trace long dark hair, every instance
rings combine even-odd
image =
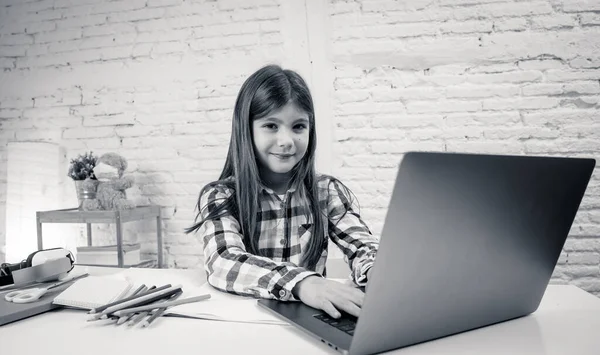
[[[205,221],[230,214],[239,221],[246,249],[256,255],[261,255],[258,245],[259,234],[257,216],[260,209],[259,201],[257,197],[260,192],[261,180],[254,152],[251,129],[253,120],[262,118],[291,102],[309,116],[309,140],[306,153],[300,162],[293,168],[289,187],[296,187],[301,200],[305,205],[305,211],[309,211],[313,226],[312,237],[305,252],[301,265],[309,269],[314,270],[327,243],[324,227],[324,214],[319,202],[317,180],[315,169],[316,129],[313,101],[308,86],[300,75],[291,70],[285,70],[276,65],[268,65],[253,73],[243,84],[237,97],[233,114],[231,139],[224,167],[218,180],[208,184],[201,191],[197,204],[198,212],[193,225],[185,230],[188,233],[198,230]],[[224,186],[236,192],[216,208],[211,210],[203,220],[198,220],[207,206],[201,206],[201,199],[204,193],[216,185]]]

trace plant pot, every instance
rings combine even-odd
[[[83,201],[86,199],[96,199],[96,189],[98,184],[97,181],[91,180],[94,184],[84,184],[87,180],[75,180],[75,185],[77,196],[79,209],[82,210]]]

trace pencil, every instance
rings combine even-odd
[[[134,296],[140,293],[145,291],[147,288],[148,287],[144,284],[142,284],[129,296]]]
[[[129,313],[132,315],[130,321],[128,322],[128,326],[133,326],[140,322],[142,320],[152,312],[149,310],[147,311],[143,311],[140,313]],[[167,298],[162,299],[152,303],[153,304],[159,304],[164,302],[165,301],[170,300],[174,300],[180,296],[183,292],[184,291],[180,290],[169,297]],[[126,316],[122,316],[124,317],[128,317],[127,314]]]
[[[143,311],[145,312],[137,313],[133,314],[130,321],[127,324],[128,327],[134,326],[136,324],[148,315],[148,311]]]
[[[134,296],[142,292],[146,291],[146,287],[145,284],[143,284],[131,295]],[[130,317],[120,317],[117,322],[117,325],[119,325],[127,321]],[[155,288],[155,286],[152,286],[152,288]]]
[[[144,302],[138,302],[134,304],[116,309],[110,309],[106,314],[112,315],[121,316],[132,313],[138,313],[145,310],[152,309],[152,305],[158,303],[162,304],[163,303],[179,291],[181,291],[181,288],[172,288],[174,289],[167,290],[159,295],[143,301]],[[155,307],[159,309],[159,306]],[[134,311],[128,311],[132,309]],[[126,312],[120,312],[124,310]],[[138,308],[145,307],[142,309]]]
[[[181,289],[177,288],[172,290],[163,290],[168,293],[163,294],[151,295],[152,297],[149,299],[138,302],[132,305],[137,306],[148,305],[154,303],[158,303],[161,301],[163,301]],[[96,314],[96,319],[91,319],[92,321],[95,320],[110,318],[114,317],[115,318],[124,318],[131,319],[130,315],[133,316],[137,313],[129,313],[126,315],[119,314],[115,314],[115,312],[122,309],[117,304],[116,309],[110,309],[106,312],[102,312],[101,314]],[[125,322],[126,320],[121,321]]]
[[[108,314],[111,318],[114,316],[111,314],[114,310],[118,310],[122,308],[121,306],[126,305],[122,307],[126,308],[128,304],[140,305],[141,304],[148,304],[144,300],[151,299],[158,299],[162,298],[161,295],[165,292],[169,292],[173,287],[171,286],[165,289],[165,286],[160,286],[162,287],[153,289],[154,285],[149,292],[147,289],[146,291],[134,296],[128,297],[128,300],[125,299],[115,303],[115,304],[97,313],[91,314],[91,317],[86,321],[92,321],[99,320],[102,318],[106,319]]]
[[[150,293],[146,293],[139,297],[133,299],[107,308],[100,313],[94,315],[95,317],[88,320],[96,320],[102,318],[106,318],[112,314],[119,316],[122,314],[113,314],[116,312],[123,309],[126,309],[133,306],[148,305],[148,304],[172,294],[181,289],[181,285],[177,285],[157,292]]]
[[[142,311],[150,310],[158,308],[165,308],[172,307],[178,305],[190,303],[197,302],[208,299],[212,296],[209,294],[206,294],[198,296],[192,297],[171,301],[162,302],[158,304],[154,304],[144,305],[132,308],[125,308],[112,313],[117,316],[122,316],[126,314],[132,313],[136,313]]]
[[[157,318],[161,316],[166,311],[167,307],[161,307],[163,308],[156,309],[148,319],[144,321],[141,325],[143,328],[147,327]],[[172,300],[176,300],[183,292],[179,292],[172,297]]]
[[[123,300],[127,296],[128,292],[122,292],[114,301],[114,302]],[[111,317],[107,319],[104,320],[107,320],[111,322],[118,322],[118,317]],[[142,288],[137,288],[139,289],[134,291],[134,292],[132,295],[132,296],[137,295],[139,295],[138,290],[141,289]],[[145,289],[145,286],[144,287]]]
[[[88,312],[90,314],[95,314],[101,312],[110,307],[123,303],[127,302],[145,295],[157,292],[159,292],[172,286],[169,284],[156,288],[151,288],[146,291],[142,293],[133,295],[107,304],[93,309]]]

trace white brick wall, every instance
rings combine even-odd
[[[600,123],[598,102],[600,98],[599,27],[596,2],[550,1],[368,1],[334,1],[332,8],[332,40],[335,68],[334,123],[335,173],[348,182],[361,202],[365,216],[376,233],[381,230],[398,161],[403,153],[410,149],[544,155],[555,154],[598,158],[600,154]],[[552,280],[557,283],[572,283],[600,296],[600,181],[596,169]]]
[[[361,203],[363,215],[375,234],[380,232],[399,159],[406,150],[427,150],[581,156],[599,158],[600,22],[598,2],[565,0],[537,1],[483,0],[375,0],[296,2],[277,0],[228,1],[134,0],[120,1],[82,0],[38,1],[0,0],[0,225],[4,225],[6,192],[6,142],[26,140],[55,142],[65,147],[70,157],[91,149],[95,152],[118,151],[130,160],[129,171],[137,180],[129,195],[138,202],[163,205],[166,262],[171,266],[194,267],[201,262],[198,240],[181,232],[192,221],[195,201],[201,185],[215,178],[222,167],[229,139],[230,117],[236,93],[246,76],[267,61],[290,65],[306,76],[316,94],[321,146],[334,148],[320,153],[325,165],[351,187]],[[574,284],[600,296],[600,181],[596,170],[551,281]],[[146,253],[154,253],[154,224],[134,223],[127,225],[128,237],[142,241]],[[113,228],[102,224],[93,233],[107,242]],[[4,243],[5,231],[0,227],[0,246]]]

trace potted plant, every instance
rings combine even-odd
[[[96,192],[95,188],[92,190],[85,189],[83,182],[88,179],[96,182],[93,186],[97,186],[97,180],[93,171],[97,161],[97,157],[93,155],[93,151],[78,155],[76,159],[71,159],[69,169],[67,175],[73,179],[75,183],[78,200],[80,208],[84,199],[91,199],[95,198]]]

